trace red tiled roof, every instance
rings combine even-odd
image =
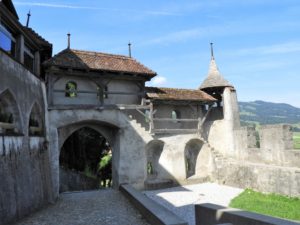
[[[102,71],[121,72],[138,74],[150,77],[156,76],[156,73],[146,67],[134,59],[130,57],[119,55],[110,54],[97,52],[77,50],[71,49],[65,49],[44,63],[45,66],[55,66],[71,68],[78,69],[88,69]]]
[[[146,93],[147,97],[151,99],[164,100],[168,100],[189,101],[194,101],[211,102],[216,101],[216,99],[208,94],[200,90],[187,89],[167,88],[150,87],[146,87]]]

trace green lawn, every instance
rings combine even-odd
[[[300,149],[300,132],[294,132],[293,134],[294,148],[296,149]]]
[[[231,201],[230,207],[237,208],[262,214],[283,218],[294,220],[300,220],[300,198],[293,198],[279,195],[275,194],[264,194],[254,191],[250,189],[247,189]]]

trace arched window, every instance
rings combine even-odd
[[[186,144],[184,152],[185,159],[186,173],[186,178],[188,178],[196,174],[196,168],[197,160],[198,156],[203,144],[200,140],[196,139],[192,139]]]
[[[32,136],[38,136],[43,135],[43,119],[40,108],[37,103],[34,103],[34,104],[31,111],[29,119],[29,135]]]
[[[174,121],[172,122],[178,122],[177,119],[180,119],[181,115],[180,117],[180,112],[176,110],[173,110],[171,113],[171,117]]]
[[[65,94],[66,97],[72,97],[70,98],[77,97],[77,83],[73,81],[70,81],[66,83]]]
[[[20,117],[18,108],[17,103],[11,92],[7,90],[0,94],[0,133],[17,133],[21,131],[22,130],[21,128]]]
[[[147,179],[155,179],[159,176],[163,169],[162,168],[159,162],[160,157],[163,151],[164,146],[164,142],[159,140],[151,140],[146,146],[146,150],[147,162],[146,167],[147,175]]]

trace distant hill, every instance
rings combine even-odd
[[[292,106],[288,104],[280,103],[275,103],[260,101],[255,101],[253,102],[239,102],[240,112],[241,123],[244,124],[254,123],[265,124],[272,124],[285,123],[297,125],[300,129],[300,109]]]

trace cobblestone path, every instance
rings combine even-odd
[[[138,213],[121,193],[115,190],[109,189],[105,190],[82,192],[62,193],[56,204],[48,206],[48,207],[30,216],[23,219],[14,225],[149,225],[142,216]]]

